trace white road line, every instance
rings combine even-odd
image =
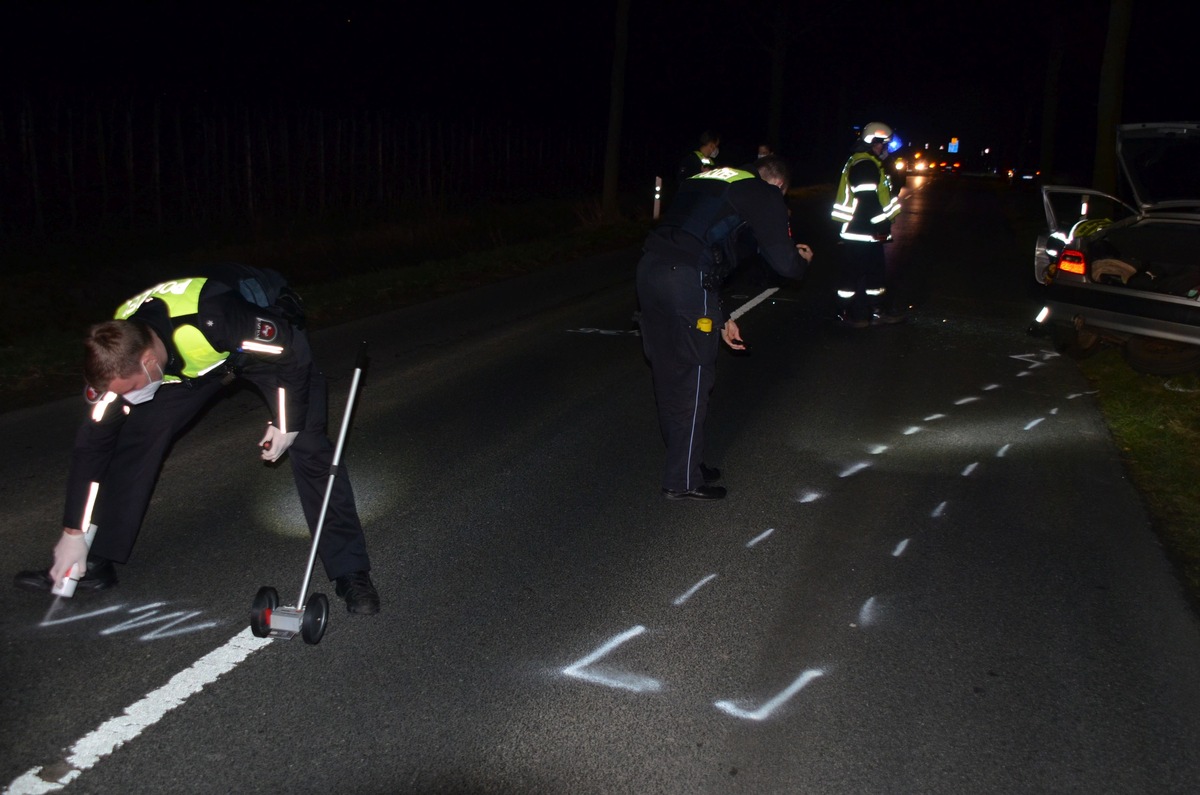
[[[127,708],[123,714],[107,721],[75,743],[61,761],[28,771],[13,781],[5,791],[14,795],[32,795],[60,790],[102,759],[136,737],[190,697],[246,659],[249,655],[271,643],[269,638],[257,638],[247,628],[220,647],[201,658],[188,668],[172,677],[167,683]]]
[[[1008,451],[1011,447],[1011,444],[1006,444],[999,448],[996,454],[996,457],[1004,457]]]
[[[940,517],[944,512],[947,505],[947,501],[943,501],[937,505],[931,513],[930,516],[934,518]]]
[[[892,557],[898,557],[904,552],[908,545],[910,539],[904,539],[897,544],[892,553]]]
[[[977,468],[979,462],[973,462],[963,469],[961,475],[964,477],[971,475],[973,471]]]
[[[1042,422],[1045,418],[1038,418],[1031,421],[1024,426],[1023,430],[1028,431],[1035,427]]]

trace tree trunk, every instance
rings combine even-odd
[[[620,146],[623,118],[625,74],[628,45],[628,19],[631,0],[617,0],[614,39],[614,52],[611,72],[609,118],[605,156],[601,214],[603,223],[614,223],[620,219],[620,210],[618,198]]]
[[[1111,193],[1115,192],[1117,180],[1117,167],[1115,145],[1115,129],[1120,122],[1123,94],[1125,54],[1132,11],[1132,0],[1111,0],[1109,22],[1103,64],[1101,70],[1097,113],[1096,146],[1093,176],[1093,185],[1099,189]]]

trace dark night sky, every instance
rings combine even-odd
[[[449,117],[479,114],[577,122],[604,134],[607,118],[615,0],[600,2],[516,2],[473,7],[453,2],[322,3],[268,2],[72,3],[18,0],[0,6],[5,84],[36,101],[82,93],[132,92],[136,94],[381,107]],[[1090,146],[1094,138],[1096,83],[1108,14],[1108,0],[1014,0],[1008,3],[863,1],[854,3],[793,3],[783,151],[844,142],[848,125],[881,119],[911,138],[944,139],[954,135],[990,146],[1016,137],[1040,113],[1048,35],[1058,27],[1067,44],[1059,92],[1059,120]],[[673,156],[707,126],[722,130],[723,148],[749,151],[765,133],[769,61],[759,43],[770,3],[728,0],[632,0],[625,129],[660,136]],[[1130,31],[1124,107],[1126,121],[1176,120],[1198,115],[1186,70],[1187,27],[1172,23],[1165,2],[1138,2]],[[1062,25],[1052,23],[1048,12],[1060,6],[1068,16]]]

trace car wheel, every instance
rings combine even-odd
[[[1053,341],[1057,351],[1077,360],[1086,358],[1095,354],[1103,348],[1102,339],[1099,335],[1085,329],[1076,329],[1072,327],[1055,327],[1053,331]]]
[[[1145,374],[1164,376],[1178,375],[1200,369],[1200,346],[1168,340],[1133,335],[1122,348],[1123,357],[1132,369]]]

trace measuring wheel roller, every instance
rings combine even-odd
[[[327,626],[329,614],[329,602],[326,596],[320,593],[313,593],[307,601],[301,623],[301,634],[304,641],[312,646],[319,643],[325,632]]]
[[[279,597],[275,588],[268,586],[263,586],[259,590],[253,600],[250,618],[250,625],[253,635],[262,638],[268,637],[270,633],[270,621],[271,613],[279,604]]]

